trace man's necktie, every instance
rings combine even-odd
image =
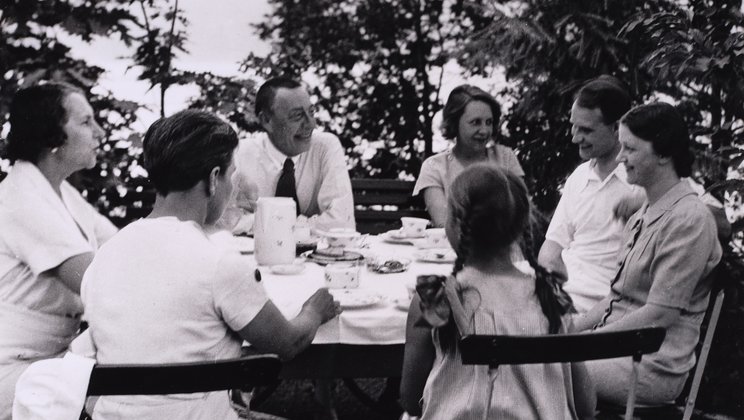
[[[294,173],[294,163],[291,158],[287,158],[284,163],[282,172],[277,183],[276,192],[275,197],[290,197],[295,201],[297,214],[299,215],[299,207],[296,189]]]

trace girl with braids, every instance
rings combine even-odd
[[[511,258],[511,246],[525,237],[532,240],[528,230],[530,203],[526,187],[519,176],[489,164],[476,164],[463,171],[453,182],[448,201],[448,215],[445,227],[449,240],[457,254],[453,274],[444,280],[435,276],[421,276],[409,311],[401,389],[401,401],[407,412],[425,419],[481,419],[485,418],[542,419],[592,418],[594,409],[594,392],[582,364],[504,365],[497,368],[462,364],[457,342],[458,331],[482,334],[519,334],[532,335],[565,333],[570,326],[571,301],[547,271],[535,264],[532,251],[524,250],[533,272],[528,274],[517,268]]]

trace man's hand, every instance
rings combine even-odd
[[[615,219],[625,222],[637,211],[641,208],[646,198],[644,192],[640,191],[639,192],[624,194],[613,207],[613,215]]]

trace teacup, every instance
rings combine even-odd
[[[325,286],[332,289],[333,288],[342,289],[357,288],[359,284],[360,269],[359,265],[351,263],[330,263],[325,268]]]
[[[449,247],[449,243],[444,228],[434,228],[430,229],[425,229],[425,237],[423,240],[423,248],[445,248]]]
[[[355,243],[361,235],[360,233],[352,229],[338,228],[334,228],[322,233],[329,247],[334,248],[345,248],[350,246]]]
[[[402,217],[401,219],[402,227],[401,231],[406,237],[411,238],[420,238],[424,236],[426,228],[429,223],[428,219],[419,218],[411,217]]]

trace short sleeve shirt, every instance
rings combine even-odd
[[[239,356],[242,341],[234,332],[243,328],[256,316],[268,300],[263,286],[254,279],[254,267],[243,257],[223,249],[209,239],[199,226],[192,222],[183,222],[173,217],[138,220],[126,227],[99,250],[84,277],[81,293],[98,359],[101,363],[162,363],[220,359]]]
[[[659,351],[643,358],[642,363],[653,365],[655,374],[661,378],[683,375],[694,366],[694,350],[698,340],[700,325],[707,306],[711,288],[711,273],[720,260],[722,252],[717,237],[716,225],[710,212],[691,188],[688,182],[682,181],[677,184],[652,205],[644,205],[626,224],[618,264],[620,268],[617,278],[613,280],[609,297],[612,301],[611,308],[604,322],[608,324],[616,321],[649,303],[680,310],[680,317],[667,330],[666,337]]]
[[[561,198],[553,215],[545,237],[563,247],[562,258],[567,270],[568,278],[563,289],[571,295],[579,312],[585,312],[605,297],[609,291],[609,284],[617,272],[617,256],[622,240],[623,223],[613,217],[613,207],[623,197],[629,194],[643,194],[639,187],[628,184],[624,165],[620,164],[602,180],[594,169],[594,160],[580,164],[568,178],[562,190]]]
[[[66,181],[60,186],[61,197],[56,194],[47,180],[34,164],[24,161],[17,161],[7,176],[0,185],[0,301],[35,311],[62,316],[78,316],[83,310],[79,297],[48,271],[70,258],[84,253],[93,252],[116,232],[114,225],[99,213]]]
[[[425,189],[431,187],[443,188],[445,196],[445,198],[448,194],[449,185],[465,168],[459,160],[454,156],[451,149],[430,157],[425,160],[421,168],[419,176],[414,187],[413,196],[418,195]],[[524,172],[514,152],[511,148],[498,144],[496,144],[488,149],[488,161],[519,176],[524,176]]]
[[[621,260],[622,268],[612,286],[612,295],[620,294],[638,302],[646,302],[679,309],[685,312],[705,312],[710,284],[706,278],[720,260],[722,252],[716,236],[716,225],[710,212],[686,182],[680,182],[651,206],[645,205],[629,220],[626,226]]]

